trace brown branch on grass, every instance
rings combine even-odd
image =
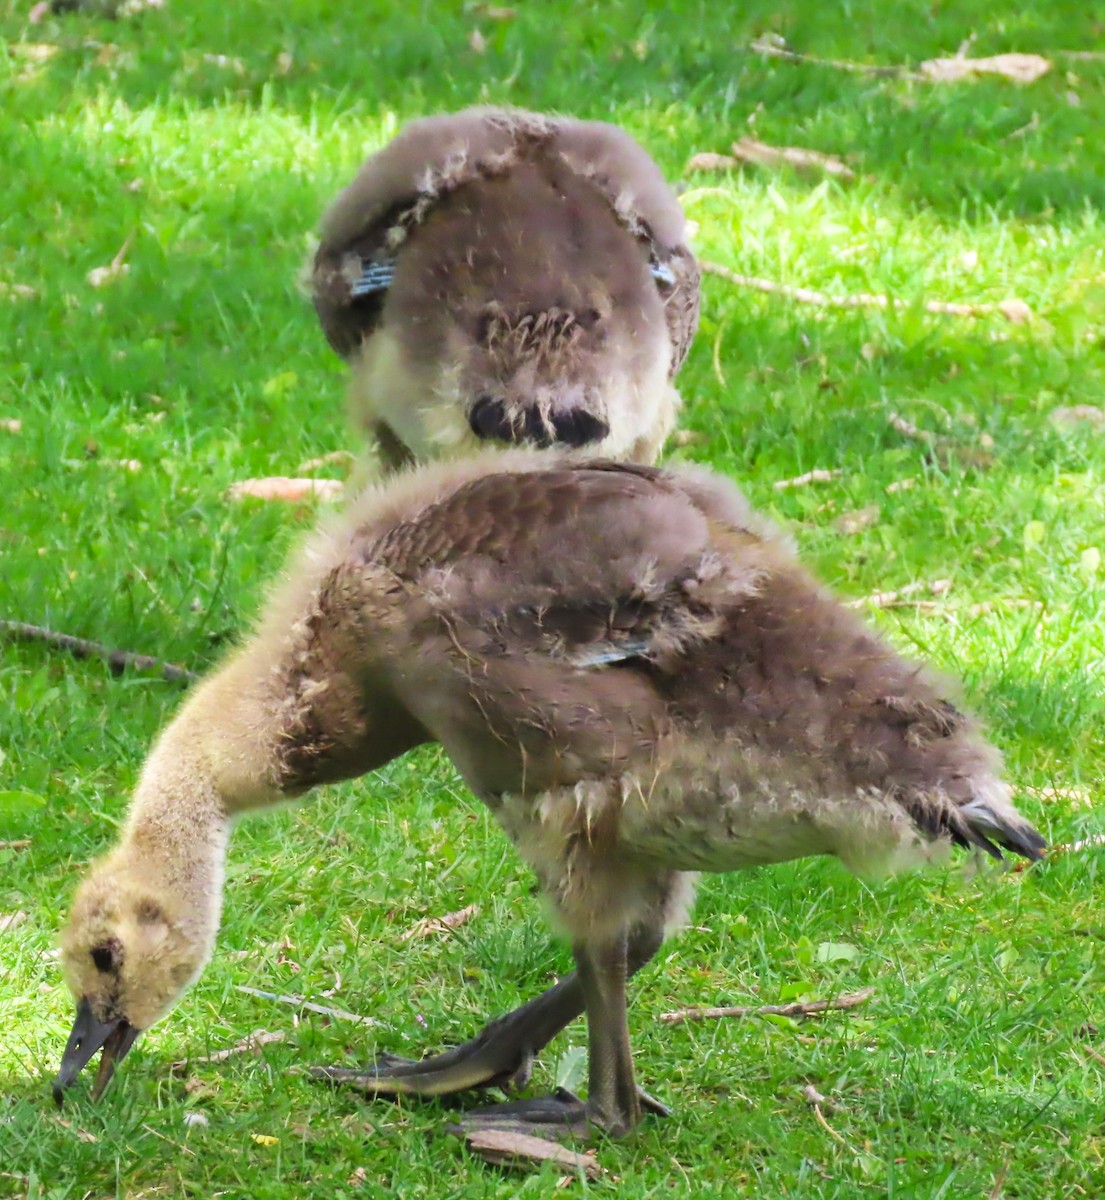
[[[875,987],[869,987],[853,993],[846,993],[834,998],[777,1005],[688,1008],[660,1014],[660,1021],[671,1024],[723,1018],[772,1015],[792,1017],[806,1017],[819,1015],[825,1012],[851,1009],[863,1004],[875,994]]]
[[[19,850],[29,848],[32,843],[30,838],[25,839],[9,840],[0,840],[0,849]]]
[[[199,679],[197,673],[180,666],[140,653],[122,650],[113,650],[103,643],[63,633],[29,623],[0,619],[0,637],[12,642],[48,644],[66,650],[78,659],[98,659],[106,663],[114,674],[120,674],[128,669],[157,671],[166,682],[193,683]]]
[[[893,298],[883,294],[857,293],[839,296],[808,288],[784,284],[777,281],[742,274],[714,261],[704,260],[700,264],[703,272],[720,277],[735,285],[750,288],[765,294],[778,295],[800,302],[822,307],[845,309],[863,309],[867,308],[904,310],[912,307],[911,302],[901,298]],[[957,316],[970,318],[998,313],[1014,324],[1021,324],[1031,319],[1032,313],[1028,305],[1018,299],[1012,298],[998,302],[963,303],[932,300],[924,301],[922,306],[929,314]]]
[[[282,1042],[286,1040],[286,1033],[282,1031],[270,1032],[258,1029],[233,1045],[207,1055],[173,1061],[169,1066],[170,1073],[179,1073],[199,1064],[210,1064],[222,1062],[236,1055],[254,1051],[265,1045]]]

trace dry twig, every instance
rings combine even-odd
[[[920,80],[924,77],[902,66],[896,65],[891,66],[867,64],[846,60],[826,59],[793,51],[766,37],[760,37],[752,43],[748,49],[766,56],[773,57],[800,64],[821,66],[856,73],[868,74],[878,77],[903,78]]]
[[[31,839],[27,838],[26,839],[8,840],[9,841],[0,840],[0,850],[6,849],[15,850],[25,849],[31,847]]]
[[[824,469],[816,468],[796,477],[775,481],[772,487],[776,490],[783,490],[793,488],[802,487],[812,483],[830,482],[839,478],[844,472],[840,469]]]
[[[268,501],[298,502],[310,499],[333,501],[340,499],[344,491],[344,484],[339,480],[276,476],[239,481],[232,484],[227,492],[228,499],[236,501],[252,498]]]
[[[178,1073],[202,1063],[219,1063],[239,1054],[254,1051],[265,1045],[282,1042],[286,1040],[286,1033],[282,1031],[270,1032],[263,1030],[257,1030],[231,1046],[207,1055],[175,1061],[169,1064],[169,1072]]]
[[[926,592],[932,596],[944,596],[950,589],[953,582],[949,579],[940,579],[930,582],[919,581],[905,585],[900,589],[874,593],[867,596],[846,602],[848,607],[857,608],[866,606],[878,608],[890,608],[923,604],[923,601],[908,599],[919,592]]]
[[[371,1025],[379,1023],[370,1017],[356,1014],[349,1011],[313,1003],[300,996],[277,994],[244,985],[236,985],[236,990],[258,998],[292,1006],[302,1011],[307,1011],[330,1017]]]
[[[863,1004],[875,994],[875,987],[869,987],[853,993],[847,993],[831,999],[775,1005],[690,1008],[659,1014],[662,1022],[676,1024],[688,1021],[697,1021],[723,1018],[772,1015],[795,1017],[816,1016],[828,1011],[851,1009]]]
[[[785,165],[799,169],[814,169],[845,180],[855,180],[855,172],[837,156],[799,147],[776,147],[748,136],[742,136],[730,146],[735,160],[763,166]]]
[[[50,644],[68,651],[79,659],[96,658],[106,662],[113,673],[118,674],[129,668],[139,670],[156,670],[166,682],[194,683],[199,677],[195,672],[144,654],[121,650],[112,650],[102,643],[62,633],[24,622],[0,620],[0,637],[14,642]]]
[[[712,274],[738,286],[748,287],[766,294],[780,295],[796,301],[822,307],[846,309],[862,309],[867,308],[904,310],[913,306],[910,301],[881,294],[857,293],[839,296],[812,289],[790,285],[767,279],[742,274],[714,261],[703,260],[700,265],[704,273]],[[931,314],[970,317],[998,314],[1015,324],[1021,324],[1032,318],[1031,309],[1021,300],[1012,298],[1001,302],[964,303],[930,300],[924,301],[922,307]]]

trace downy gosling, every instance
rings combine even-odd
[[[473,452],[485,443],[581,448],[587,455],[654,462],[675,421],[679,398],[671,382],[689,349],[699,314],[700,271],[687,245],[684,214],[654,161],[627,133],[609,124],[550,117],[520,110],[477,108],[413,121],[367,162],[325,215],[308,285],[328,343],[350,363],[353,418],[373,440],[384,467]]]
[[[852,871],[869,873],[931,858],[952,844],[1040,858],[1045,842],[1013,805],[994,750],[927,672],[901,657],[803,570],[787,540],[726,481],[697,468],[664,470],[515,450],[422,468],[368,492],[295,561],[253,636],[195,691],[158,740],[143,769],[120,842],[79,887],[62,941],[64,970],[78,1013],[55,1086],[58,1097],[102,1045],[98,1093],[139,1032],[168,1014],[211,956],[220,917],[227,841],[234,818],[323,784],[364,774],[423,742],[439,741],[534,871],[572,945],[577,971],[461,1046],[418,1062],[386,1056],[368,1068],[317,1068],[321,1077],[376,1093],[433,1095],[494,1085],[510,1090],[527,1082],[534,1057],[570,1020],[587,1013],[590,1087],[585,1102],[565,1093],[476,1109],[463,1124],[625,1134],[646,1110],[663,1111],[636,1083],[627,1026],[626,979],[652,957],[691,903],[696,872],[723,872],[815,855],[835,855]]]

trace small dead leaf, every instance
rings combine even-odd
[[[246,74],[246,67],[243,61],[238,57],[221,54],[205,53],[202,58],[206,64],[229,70],[240,76]]]
[[[982,74],[996,74],[1019,84],[1031,83],[1051,70],[1052,63],[1044,57],[1033,54],[1011,53],[981,58],[969,58],[965,56],[927,60],[920,65],[920,74],[930,82],[951,83]]]
[[[515,19],[517,15],[516,8],[486,4],[477,4],[475,8],[476,13],[492,21],[507,22]]]
[[[1049,415],[1049,420],[1055,425],[1063,429],[1072,429],[1088,427],[1097,428],[1105,427],[1105,408],[1084,404],[1073,406],[1055,408]]]
[[[478,28],[473,28],[468,35],[468,45],[477,55],[483,55],[487,49],[487,41],[485,37]]]
[[[231,485],[227,493],[229,499],[235,501],[252,498],[268,501],[300,502],[306,500],[335,501],[341,498],[345,487],[340,480],[284,477],[277,476],[239,481]]]
[[[443,933],[461,926],[478,914],[479,906],[473,903],[460,910],[448,913],[440,917],[424,917],[400,936],[400,942],[423,938],[436,933]]]
[[[8,913],[0,913],[0,932],[5,932],[15,928],[25,923],[28,919],[28,915],[25,911],[19,910]]]
[[[917,485],[918,481],[916,477],[908,477],[902,479],[893,481],[886,486],[885,491],[889,494],[915,489]]]
[[[35,287],[25,284],[0,281],[0,297],[11,299],[33,299],[38,297],[39,293]]]
[[[548,1162],[581,1170],[593,1179],[603,1172],[592,1151],[580,1153],[547,1139],[503,1130],[488,1129],[479,1131],[465,1131],[464,1137],[469,1148],[491,1163],[511,1167],[523,1167],[533,1163]]]
[[[88,272],[86,279],[90,286],[98,289],[113,283],[123,275],[129,272],[129,265],[124,261],[134,238],[133,231],[127,237],[111,262],[107,266],[95,268]]]
[[[356,461],[356,457],[352,452],[345,450],[336,450],[305,461],[297,468],[299,472],[304,473],[332,465],[339,465],[345,467],[351,467]]]
[[[750,137],[743,136],[732,144],[732,153],[738,160],[764,166],[786,165],[799,169],[813,169],[842,179],[853,180],[856,173],[837,156],[798,147],[775,147]]]
[[[1015,298],[1011,298],[997,303],[998,310],[1013,324],[1023,324],[1031,321],[1033,314],[1028,304],[1021,300]]]
[[[0,850],[21,850],[31,847],[31,839],[27,838],[26,839],[8,840],[0,840]]]
[[[48,61],[57,54],[59,47],[53,44],[45,43],[14,42],[9,45],[9,50],[14,56],[35,64],[42,64]]]
[[[0,418],[0,431],[15,435],[21,433],[22,429],[22,421],[18,418]]]
[[[286,50],[278,53],[275,62],[275,72],[279,77],[287,76],[291,71],[294,64],[294,60],[292,54]]]
[[[782,490],[800,487],[815,483],[830,482],[839,478],[843,473],[841,469],[813,469],[803,474],[793,478],[775,481],[773,485],[775,490]]]
[[[846,535],[855,535],[871,527],[878,521],[880,514],[879,505],[873,504],[859,509],[850,511],[842,514],[834,520],[833,527],[839,532]]]
[[[737,168],[740,164],[740,160],[730,155],[721,154],[710,152],[701,152],[696,154],[688,161],[686,169],[690,171],[719,171]]]
[[[351,1188],[359,1188],[363,1186],[367,1179],[367,1170],[363,1167],[357,1167],[350,1175],[347,1180],[347,1186]]]
[[[148,10],[156,10],[164,7],[165,0],[123,0],[116,10],[114,15],[120,19],[124,19],[137,16]]]

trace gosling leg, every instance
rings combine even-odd
[[[498,1087],[511,1092],[528,1084],[536,1056],[559,1032],[586,1010],[585,987],[577,970],[529,1002],[491,1021],[481,1032],[467,1042],[421,1061],[384,1054],[369,1068],[315,1067],[310,1073],[320,1080],[352,1086],[371,1094],[437,1096],[472,1089]],[[633,930],[626,953],[628,974],[634,974],[650,960],[663,942],[663,922],[659,916]],[[641,1100],[649,1110],[666,1115],[664,1105],[644,1095]]]
[[[642,1109],[650,1105],[637,1089],[629,1040],[626,1007],[627,947],[624,935],[603,946],[576,945],[577,976],[585,1000],[589,1038],[589,1093],[586,1102],[561,1089],[549,1096],[512,1101],[479,1109],[463,1117],[451,1130],[462,1134],[491,1129],[548,1137],[567,1134],[584,1137],[596,1126],[612,1137],[622,1137],[640,1122]]]

